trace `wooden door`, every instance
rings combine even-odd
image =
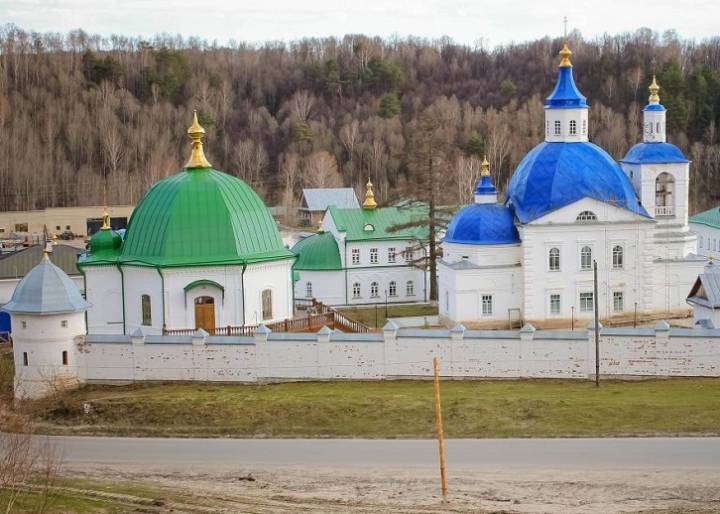
[[[214,334],[215,328],[215,316],[214,299],[210,297],[200,297],[195,300],[195,321],[196,329],[202,328],[210,334]]]

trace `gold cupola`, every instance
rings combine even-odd
[[[659,93],[660,87],[656,80],[656,76],[653,74],[653,80],[648,89],[650,93],[649,98],[649,103],[660,103]]]
[[[372,210],[377,208],[377,204],[374,197],[373,184],[369,178],[366,186],[366,190],[365,199],[363,205],[363,209]]]
[[[571,67],[572,65],[570,58],[572,52],[569,48],[567,42],[565,42],[562,48],[559,53],[561,59],[559,65],[561,67]]]
[[[189,159],[185,166],[186,169],[207,168],[211,168],[211,165],[204,155],[203,144],[203,138],[205,134],[205,130],[199,123],[196,109],[193,112],[193,120],[191,126],[188,128],[187,133],[192,142],[192,151]]]

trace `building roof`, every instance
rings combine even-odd
[[[0,257],[0,279],[11,279],[22,278],[42,260],[44,247],[41,245],[35,245],[16,252],[4,254]],[[83,249],[68,245],[60,244],[53,245],[53,250],[50,255],[50,260],[64,271],[67,275],[79,275],[77,264],[78,256],[84,252]]]
[[[573,203],[583,198],[588,197],[626,209],[643,216],[650,217],[641,204],[631,183],[616,161],[600,147],[588,142],[543,142],[536,146],[525,156],[516,169],[511,179],[507,192],[508,199],[521,223],[527,223],[557,209]]]
[[[299,241],[291,250],[299,257],[292,268],[295,270],[340,270],[342,267],[339,249],[335,238],[331,232],[321,232],[304,238]]]
[[[714,208],[698,213],[690,217],[689,220],[690,223],[694,223],[706,225],[715,228],[720,228],[720,207],[714,207]]]
[[[491,179],[490,175],[482,175],[480,180],[475,190],[474,195],[496,195],[497,193],[496,189]]]
[[[76,285],[63,270],[51,262],[49,258],[43,258],[17,285],[10,301],[3,306],[3,310],[13,313],[38,314],[53,314],[81,312],[90,307],[89,303],[85,301]]]
[[[558,70],[558,78],[554,89],[550,95],[545,99],[545,107],[554,109],[563,108],[587,108],[587,99],[579,90],[575,84],[572,71],[572,66],[560,66]]]
[[[514,224],[514,214],[511,208],[503,205],[495,204],[471,204],[460,210],[453,218],[448,227],[445,235],[444,242],[451,243],[488,245],[499,244],[511,244],[520,242],[518,232]]]
[[[237,264],[291,258],[292,254],[283,244],[276,224],[264,203],[248,184],[238,178],[211,168],[188,168],[157,182],[149,189],[132,214],[122,245],[117,252],[106,252],[96,255],[92,251],[82,257],[80,265],[100,264],[118,262],[154,266],[183,266],[225,264]]]
[[[353,188],[307,188],[303,190],[303,207],[310,211],[325,211],[332,205],[341,208],[359,208],[360,206],[357,197]]]
[[[705,306],[713,309],[720,308],[720,268],[711,261],[705,267],[704,273],[700,274],[696,280],[687,298],[688,302]]]
[[[649,103],[644,107],[643,111],[656,111],[661,112],[666,111],[665,107],[661,104],[657,103]]]
[[[421,221],[427,217],[427,205],[402,205],[397,206],[368,209],[359,208],[355,209],[342,209],[331,206],[328,211],[333,220],[338,231],[346,233],[346,241],[380,240],[384,239],[391,240],[424,240],[428,238],[428,230],[426,225],[401,229],[393,231],[392,227],[415,221]]]
[[[621,161],[622,162],[632,164],[657,163],[685,163],[689,162],[680,149],[676,146],[672,144],[664,142],[644,142],[633,145]]]

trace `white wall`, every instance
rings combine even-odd
[[[712,256],[713,258],[717,258],[720,253],[720,229],[715,228],[704,224],[690,222],[689,225],[691,231],[696,234],[698,238],[697,247],[697,254],[704,257]]]
[[[345,296],[345,273],[343,270],[327,271],[322,271],[298,270],[299,279],[295,283],[294,287],[296,299],[310,299],[314,298],[322,302],[327,305],[343,305],[346,303]],[[310,281],[312,294],[309,298],[307,295],[307,285]]]
[[[87,332],[93,334],[123,334],[123,310],[121,276],[120,272],[115,266],[109,265],[89,266],[83,268],[86,276],[86,299],[92,306],[87,312]]]

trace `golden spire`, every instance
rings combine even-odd
[[[490,175],[489,166],[486,155],[485,155],[481,164],[481,176],[488,176]]]
[[[102,227],[101,225],[101,230],[108,230],[111,228],[110,225],[110,217],[108,212],[107,207],[104,207],[103,220]]]
[[[568,46],[567,42],[565,42],[562,48],[559,53],[561,60],[559,66],[562,67],[570,67],[573,65],[569,59],[572,53]]]
[[[367,189],[366,191],[365,200],[363,204],[363,209],[371,210],[377,208],[377,204],[374,198],[373,185],[369,178],[366,185]]]
[[[205,132],[204,128],[199,124],[196,109],[193,113],[193,119],[192,124],[188,129],[187,133],[192,142],[192,152],[190,158],[185,167],[189,169],[194,168],[210,168],[211,166],[204,154],[202,140],[204,136]]]
[[[659,95],[658,95],[660,88],[656,80],[656,76],[653,74],[653,79],[648,89],[650,93],[649,100],[650,103],[659,103],[660,101]]]

